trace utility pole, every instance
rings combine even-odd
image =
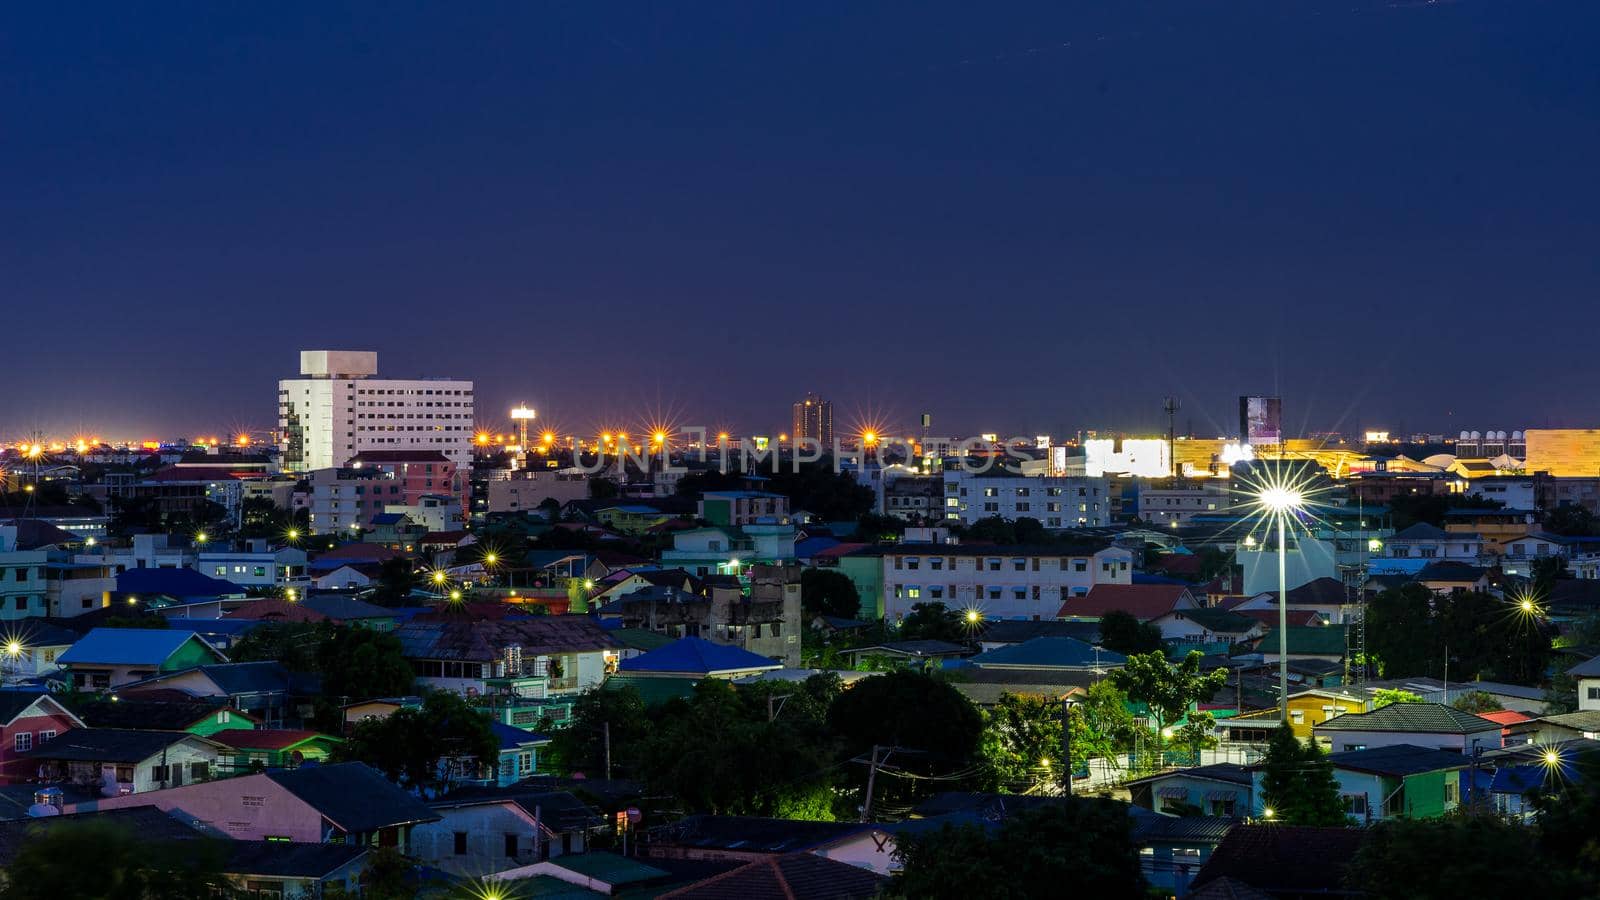
[[[605,768],[606,780],[611,780],[612,776],[611,747],[609,721],[603,722]]]
[[[1072,778],[1073,766],[1071,747],[1071,708],[1074,702],[1068,697],[1064,697],[1062,701],[1063,787],[1063,794],[1065,802],[1070,803],[1073,792]]]
[[[1163,409],[1169,420],[1168,438],[1169,446],[1169,476],[1175,479],[1178,471],[1175,454],[1175,414],[1180,409],[1180,405],[1176,398],[1168,396],[1164,402]]]
[[[870,765],[865,801],[863,806],[862,819],[863,823],[871,822],[872,808],[874,793],[876,772],[880,764],[879,755],[880,749],[887,749],[882,760],[886,762],[889,754],[893,752],[893,748],[882,748],[878,745],[874,745],[872,749],[872,757]]]

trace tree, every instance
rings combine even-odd
[[[1580,537],[1596,534],[1596,521],[1594,515],[1585,507],[1576,503],[1547,510],[1542,523],[1545,531],[1558,535]]]
[[[784,466],[769,474],[768,488],[790,498],[791,509],[808,511],[825,521],[834,522],[855,521],[873,509],[875,502],[874,490],[859,483],[848,473],[834,471],[830,464],[819,462],[801,464],[798,472]]]
[[[1452,706],[1461,711],[1476,714],[1504,710],[1503,704],[1492,695],[1485,691],[1473,690],[1459,696],[1453,701]]]
[[[605,500],[614,499],[619,496],[620,490],[616,482],[603,475],[591,475],[588,480],[589,495],[591,499]]]
[[[819,615],[853,619],[860,615],[860,595],[853,582],[840,572],[826,569],[807,568],[801,574],[801,593],[802,603],[807,620]]]
[[[400,606],[409,602],[413,589],[418,585],[418,577],[409,558],[396,557],[384,561],[380,564],[376,579],[373,583],[373,591],[369,598],[373,603],[386,606]]]
[[[340,758],[364,761],[403,786],[425,791],[452,783],[459,778],[477,778],[479,769],[498,765],[499,744],[486,714],[468,705],[460,695],[446,691],[431,691],[425,695],[421,709],[405,707],[382,719],[367,719],[356,726],[347,743],[340,748]]]
[[[330,699],[362,699],[410,694],[415,682],[415,674],[404,654],[402,645],[395,635],[366,628],[341,626],[333,630],[332,635],[318,646],[316,657],[317,668],[322,674],[322,694]]]
[[[1403,689],[1387,688],[1380,688],[1373,691],[1372,698],[1374,709],[1397,703],[1419,703],[1424,702],[1420,695]]]
[[[642,697],[631,685],[617,689],[591,688],[580,694],[574,702],[568,726],[551,732],[552,743],[547,756],[553,766],[568,773],[597,777],[606,776],[606,734],[609,727],[614,769],[626,776],[634,774],[634,762],[643,753],[643,745],[652,728]]]
[[[1059,896],[1068,885],[1074,897],[1143,897],[1144,881],[1131,834],[1132,822],[1124,804],[1100,799],[1074,798],[1011,815],[992,836],[973,824],[902,836],[897,842],[896,855],[904,867],[889,888],[890,895],[909,898],[979,897],[1006,900]]]
[[[904,640],[940,640],[954,642],[965,640],[967,636],[966,627],[958,614],[939,602],[913,604],[910,611],[900,623],[900,637]]]
[[[1109,680],[1134,701],[1146,704],[1157,725],[1157,733],[1162,732],[1170,724],[1182,718],[1198,700],[1208,699],[1225,685],[1227,673],[1224,669],[1202,674],[1200,668],[1203,657],[1199,651],[1192,651],[1177,665],[1168,662],[1161,652],[1152,652],[1130,656],[1124,667],[1110,671]]]
[[[989,770],[991,788],[1007,792],[1028,792],[1042,784],[1060,784],[1062,763],[1062,704],[1053,698],[1034,694],[1019,695],[1007,692],[1002,694],[994,706],[982,711],[983,723],[982,753]]]
[[[1418,583],[1408,583],[1379,593],[1368,604],[1366,630],[1369,654],[1377,659],[1382,676],[1390,678],[1427,676],[1442,654],[1442,644],[1433,617],[1433,594],[1426,586]]]
[[[395,847],[378,847],[372,851],[367,868],[362,878],[363,898],[367,900],[411,900],[418,895],[411,877],[413,866]]]
[[[976,542],[987,542],[1005,545],[1018,543],[1015,523],[996,515],[980,519],[966,528],[965,537]]]
[[[1487,815],[1455,814],[1439,820],[1390,819],[1372,828],[1346,871],[1349,886],[1373,897],[1418,898],[1422,900],[1475,896],[1494,897],[1576,897],[1560,890],[1558,877],[1547,859],[1541,860],[1534,830]],[[1518,865],[1507,865],[1507,860],[1516,860]]]
[[[89,900],[144,900],[157,897],[175,900],[208,900],[219,895],[212,886],[226,884],[221,873],[227,856],[226,842],[197,837],[191,840],[147,840],[126,827],[106,822],[40,822],[31,827],[29,837],[20,843],[6,873],[5,897],[9,900],[56,900],[67,897]]]
[[[1313,741],[1302,742],[1294,734],[1291,727],[1284,723],[1272,733],[1263,763],[1262,796],[1264,810],[1271,810],[1271,821],[1292,825],[1313,826],[1335,826],[1348,824],[1349,820],[1339,793],[1339,786],[1331,763]]]
[[[1160,628],[1150,623],[1141,622],[1130,613],[1120,610],[1112,610],[1102,616],[1099,623],[1100,643],[1105,648],[1127,656],[1160,651],[1163,647],[1163,640]]]
[[[828,728],[842,740],[842,752],[852,759],[869,753],[874,746],[897,749],[893,765],[915,777],[946,779],[931,781],[910,777],[879,778],[876,783],[877,797],[906,806],[939,790],[957,790],[983,780],[978,752],[983,728],[982,717],[968,699],[947,682],[939,678],[911,670],[898,670],[860,680],[834,700],[828,711]]]
[[[1046,544],[1050,539],[1049,533],[1038,519],[1024,516],[1016,519],[1013,524],[1014,539],[1017,544],[1030,545]]]

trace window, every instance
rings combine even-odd
[[[516,833],[504,833],[504,853],[507,858],[514,858],[517,856],[518,848],[518,839]]]
[[[1600,700],[1600,686],[1589,686],[1587,689],[1587,698],[1591,700]]]
[[[216,720],[218,724],[228,724],[231,720],[231,711],[224,710],[217,713],[217,718]]]
[[[465,855],[468,851],[467,832],[457,831],[453,835],[454,844],[453,849],[454,855]]]
[[[31,750],[33,741],[33,734],[25,731],[14,735],[14,748],[16,752],[24,752]]]
[[[169,780],[169,767],[166,765],[155,765],[151,767],[151,781],[164,782]]]
[[[1236,798],[1230,797],[1228,798],[1211,800],[1210,804],[1211,810],[1211,815],[1218,816],[1233,816],[1236,803]]]
[[[1304,712],[1301,710],[1290,710],[1290,717],[1294,724],[1304,724]]]
[[[1360,817],[1365,817],[1367,813],[1367,799],[1365,795],[1342,795],[1341,798],[1345,812],[1350,815]]]
[[[1444,785],[1444,802],[1447,804],[1454,804],[1458,802],[1459,798],[1459,784],[1454,781],[1446,781]]]
[[[57,731],[53,729],[43,730],[39,731],[37,737],[38,743],[43,744],[53,739],[57,736]]]
[[[209,764],[203,761],[201,762],[195,762],[190,764],[190,777],[191,781],[202,781],[208,779],[209,775]]]

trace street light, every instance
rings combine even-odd
[[[204,545],[208,540],[208,534],[204,531],[200,531],[195,534],[194,539],[197,544]]]
[[[1250,483],[1250,502],[1257,508],[1264,524],[1276,530],[1278,575],[1278,635],[1280,696],[1279,701],[1280,725],[1288,723],[1287,579],[1286,534],[1288,521],[1304,511],[1311,482],[1303,476],[1297,477],[1292,473],[1279,469],[1265,473]]]

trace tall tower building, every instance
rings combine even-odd
[[[794,403],[791,434],[793,440],[798,441],[803,437],[816,441],[825,449],[832,447],[834,439],[832,409],[832,403],[814,394],[808,393],[803,399]]]
[[[377,379],[377,353],[371,351],[301,350],[300,377],[279,381],[278,400],[280,447],[284,471],[303,472],[343,466],[363,451],[440,451],[463,472],[471,465],[474,422],[473,381],[430,379]]]

